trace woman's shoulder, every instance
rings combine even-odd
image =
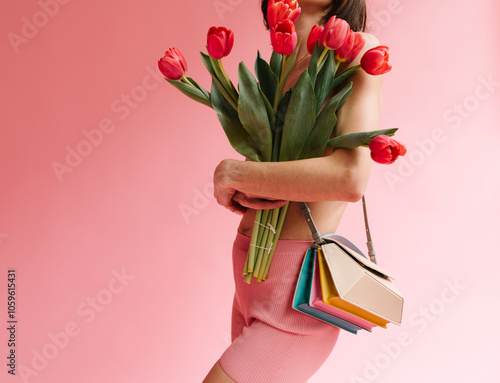
[[[359,32],[363,37],[365,41],[364,47],[358,55],[358,59],[359,58],[368,50],[380,45],[380,42],[378,38],[372,34],[367,32]]]
[[[365,39],[365,40],[368,45],[372,45],[376,46],[380,44],[380,43],[377,37],[374,35],[368,32],[359,32]]]

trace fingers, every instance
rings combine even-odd
[[[233,200],[233,196],[235,192],[234,190],[226,189],[219,187],[215,184],[214,192],[214,196],[218,204],[229,210],[234,213],[241,215],[245,214],[246,208],[241,205],[237,202]]]
[[[238,215],[242,215],[246,212],[246,208],[236,203],[233,203],[228,206],[224,206],[232,212],[238,214]]]
[[[246,209],[243,205],[242,207],[238,202],[233,201],[232,196],[234,196],[230,193],[218,193],[220,194],[216,195],[216,200],[218,204],[229,210],[234,213],[241,215],[245,213]]]
[[[245,213],[248,208],[258,210],[266,210],[278,208],[286,205],[287,201],[281,200],[271,200],[257,196],[242,193],[236,190],[231,182],[231,178],[228,176],[231,172],[231,165],[235,160],[223,160],[217,167],[214,173],[214,196],[219,204],[232,212],[241,215]]]
[[[253,209],[258,210],[265,210],[279,208],[286,205],[287,201],[283,200],[270,200],[252,196],[236,191],[232,198],[232,200],[236,202],[240,205],[244,207]]]

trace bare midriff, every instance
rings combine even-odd
[[[312,216],[316,226],[322,235],[334,233],[339,225],[340,221],[348,202],[338,201],[322,201],[320,202],[311,202],[307,203],[311,211]],[[307,241],[312,240],[311,232],[301,211],[297,202],[290,202],[280,237],[281,240],[296,240]],[[251,237],[254,224],[256,211],[251,209],[247,209],[239,225],[238,231],[247,236]]]

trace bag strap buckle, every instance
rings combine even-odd
[[[305,218],[314,240],[314,247],[317,248],[324,244],[325,240],[321,238],[321,235],[318,230],[316,226],[312,217],[311,212],[309,208],[305,202],[298,202],[302,213]],[[365,230],[367,238],[367,242],[368,254],[371,261],[376,264],[376,254],[371,236],[368,220],[365,198],[364,194],[362,198],[363,213],[365,226]]]

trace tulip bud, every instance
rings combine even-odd
[[[293,53],[297,45],[297,40],[298,40],[294,24],[291,20],[288,19],[278,24],[275,28],[271,30],[271,41],[273,48],[276,53],[285,55],[289,55]]]
[[[388,46],[378,46],[367,51],[363,56],[360,63],[363,70],[367,73],[373,75],[381,75],[390,71],[392,67],[392,65],[388,63],[389,56],[388,53]]]
[[[371,158],[376,162],[382,164],[391,164],[396,161],[399,156],[404,156],[407,151],[404,145],[389,137],[385,135],[378,135],[371,140],[369,146],[371,153]]]
[[[323,28],[322,26],[314,25],[311,30],[308,37],[307,43],[307,47],[309,54],[312,54],[317,43],[319,39],[323,32]]]
[[[301,9],[299,5],[297,0],[269,0],[267,8],[267,19],[269,26],[271,30],[276,27],[277,24],[284,21],[288,19],[295,23],[300,15]]]
[[[325,45],[328,49],[334,50],[340,47],[344,42],[346,38],[347,33],[349,30],[349,25],[345,20],[339,19],[334,16],[329,19],[329,20],[325,26],[320,39],[320,45]]]
[[[353,60],[360,52],[364,46],[365,42],[364,38],[361,33],[350,30],[347,34],[344,44],[335,51],[335,56],[337,61],[344,62],[349,62]]]
[[[166,51],[165,56],[158,61],[158,65],[159,69],[163,75],[167,78],[171,80],[180,80],[185,74],[187,70],[187,62],[183,56],[177,48],[171,48]]]
[[[231,51],[233,46],[234,38],[234,33],[230,30],[224,27],[211,27],[208,32],[207,37],[207,46],[208,52],[211,57],[215,59],[220,59],[227,56]]]

